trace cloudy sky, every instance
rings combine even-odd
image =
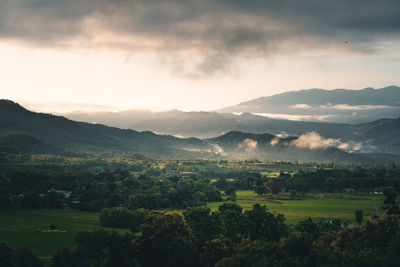
[[[0,98],[27,101],[90,103],[100,105],[125,108],[134,108],[200,110],[212,110],[262,96],[267,96],[286,91],[308,88],[339,88],[360,89],[371,86],[376,88],[400,84],[400,0],[339,0],[331,1],[309,0],[83,0],[0,0]]]

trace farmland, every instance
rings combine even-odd
[[[18,249],[29,248],[43,259],[49,258],[57,251],[65,247],[75,247],[74,235],[80,231],[87,230],[92,230],[101,228],[98,218],[98,214],[94,213],[90,213],[71,210],[54,209],[48,210],[43,209],[39,210],[4,210],[0,211],[0,237],[1,241],[5,241],[10,245]],[[54,231],[48,230],[50,224],[54,224],[58,228]],[[43,229],[42,233],[34,233],[35,229]]]
[[[30,248],[43,259],[50,257],[57,251],[64,247],[75,247],[73,236],[78,232],[84,230],[93,230],[101,228],[98,217],[98,213],[90,213],[72,210],[54,209],[29,210],[18,210],[0,211],[0,238],[18,249],[25,248]],[[375,212],[374,204],[379,208],[383,201],[383,197],[379,196],[352,196],[340,194],[333,194],[322,196],[323,199],[303,199],[299,200],[277,199],[273,200],[258,196],[252,191],[248,190],[237,191],[237,203],[245,209],[251,209],[252,205],[258,203],[267,206],[270,211],[284,214],[286,219],[286,224],[294,224],[301,220],[311,217],[315,220],[322,218],[334,219],[335,218],[345,221],[354,222],[354,210],[363,210],[366,217],[372,216]],[[217,209],[221,202],[210,202],[206,205],[213,210]],[[58,230],[52,231],[47,231],[50,224],[55,224]],[[36,228],[42,229],[43,233],[33,233]],[[124,233],[127,230],[117,230]],[[317,198],[316,193],[312,197]]]
[[[329,194],[310,194],[306,198],[294,200],[286,199],[279,199],[279,196],[275,199],[267,199],[269,198],[259,196],[252,191],[248,190],[237,191],[237,203],[245,209],[251,209],[252,205],[257,204],[266,205],[270,211],[284,214],[288,224],[294,224],[309,217],[313,218],[315,221],[321,218],[334,219],[340,219],[343,221],[355,222],[354,213],[355,210],[363,210],[365,216],[369,217],[374,215],[376,211],[374,205],[379,209],[382,205],[383,201],[383,197],[379,196],[361,195]],[[214,211],[221,204],[217,202],[210,202],[206,205]],[[281,196],[285,197],[288,196],[284,194]]]

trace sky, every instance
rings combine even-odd
[[[119,109],[142,108],[157,110],[179,109],[184,110],[213,110],[255,98],[293,90],[312,88],[333,89],[337,88],[360,89],[367,87],[379,88],[391,85],[400,85],[400,2],[396,0],[352,0],[321,1],[317,0],[116,0],[0,0],[0,97],[26,103],[43,103],[54,111],[64,111],[69,108],[82,109],[85,105],[97,109]]]

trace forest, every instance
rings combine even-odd
[[[80,231],[74,235],[74,246],[61,249],[46,260],[28,249],[16,249],[4,242],[0,246],[0,263],[4,266],[98,266],[335,266],[394,266],[398,260],[400,245],[398,194],[400,169],[396,163],[369,165],[358,165],[341,163],[285,162],[261,162],[257,160],[242,161],[187,159],[165,160],[134,154],[123,157],[115,157],[107,154],[70,156],[8,154],[3,152],[2,157],[0,184],[0,208],[4,210],[34,210],[69,209],[99,214],[99,224],[104,228]],[[268,202],[257,203],[244,209],[236,194],[250,189],[260,200],[273,201],[284,199],[299,201],[320,194],[340,194],[347,189],[353,189],[361,200],[373,192],[381,195],[382,205],[376,215],[364,214],[362,210],[354,210],[355,222],[332,218],[310,218],[288,224],[285,215],[268,209]],[[207,207],[208,203],[220,203],[214,208]]]

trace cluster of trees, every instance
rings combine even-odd
[[[212,266],[222,259],[232,254],[236,245],[241,243],[241,240],[259,240],[265,242],[278,242],[283,237],[288,237],[288,228],[284,223],[283,215],[268,212],[265,206],[255,205],[252,210],[243,211],[241,207],[233,203],[224,203],[213,213],[206,207],[193,207],[185,209],[183,213],[175,212],[153,212],[146,215],[139,228],[135,230],[131,228],[132,231],[141,233],[136,235],[131,234],[119,235],[114,232],[101,230],[97,231],[79,233],[75,238],[77,249],[65,249],[56,254],[53,258],[53,266]],[[123,216],[115,209],[103,211],[105,216],[115,213],[118,218]],[[125,213],[130,211],[120,211]]]
[[[133,233],[138,232],[139,226],[144,223],[146,217],[150,215],[151,213],[149,210],[145,209],[130,210],[126,208],[121,207],[119,208],[106,208],[101,211],[100,216],[100,222],[102,226],[106,227],[125,228],[129,228]]]
[[[286,184],[282,185],[299,191],[310,190],[322,190],[328,192],[342,191],[345,188],[353,188],[360,191],[370,191],[378,187],[392,187],[399,188],[400,182],[400,168],[391,168],[387,167],[375,167],[363,168],[359,167],[352,169],[319,169],[314,172],[303,172],[301,171],[297,173],[290,179],[286,179]]]
[[[210,183],[209,179],[172,177],[163,179],[146,173],[134,174],[128,171],[117,170],[115,171],[102,171],[96,174],[88,172],[28,171],[18,171],[8,176],[0,177],[0,208],[14,207],[31,208],[60,208],[63,204],[71,205],[82,210],[91,211],[100,211],[102,208],[124,206],[132,209],[145,208],[150,210],[168,208],[182,208],[203,205],[208,201],[221,201],[221,192]],[[63,194],[47,192],[52,188],[73,192],[68,199]],[[73,203],[73,199],[78,200]]]
[[[269,193],[275,194],[279,193],[282,189],[289,191],[293,190],[299,192],[317,191],[322,192],[341,192],[346,188],[352,188],[358,191],[370,192],[377,188],[393,187],[398,190],[400,187],[400,169],[395,165],[390,167],[386,166],[375,167],[373,166],[368,167],[344,168],[333,168],[329,169],[323,168],[319,168],[315,171],[308,172],[302,171],[298,171],[292,175],[281,171],[279,176],[275,178],[268,178],[255,171],[249,171],[244,175],[235,176],[235,180],[231,181],[223,177],[219,177],[215,184],[220,190],[225,190],[232,187],[236,190],[254,190],[257,194],[261,195]]]
[[[212,213],[208,207],[190,207],[181,212],[148,212],[137,229],[133,229],[131,233],[119,234],[113,231],[98,230],[80,232],[75,237],[77,248],[67,248],[60,251],[52,258],[52,267],[76,266],[80,267],[93,266],[141,266],[145,267],[194,266],[211,266],[222,267],[245,266],[397,266],[400,259],[400,230],[398,217],[394,215],[386,215],[377,221],[367,221],[363,224],[345,226],[338,220],[321,220],[316,222],[309,218],[292,227],[285,226],[283,215],[270,213],[265,206],[254,205],[252,209],[244,211],[234,203],[225,203]],[[0,261],[3,256],[5,252],[0,252]],[[109,215],[117,210],[108,210]],[[122,215],[115,213],[117,217]]]
[[[37,256],[33,254],[30,250],[26,249],[20,250],[18,251],[4,242],[0,242],[0,266],[13,267],[43,267],[43,264]]]

